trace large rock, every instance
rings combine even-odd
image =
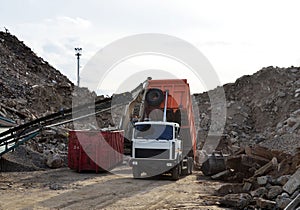
[[[256,201],[256,203],[257,207],[258,207],[264,210],[271,210],[275,209],[276,206],[276,202],[275,201],[267,200],[262,198],[258,198]]]
[[[283,209],[293,200],[287,197],[279,196],[278,197],[276,200],[277,207],[280,209]]]
[[[284,186],[288,181],[291,177],[290,175],[284,175],[280,177],[275,181],[282,186]]]
[[[262,177],[257,177],[257,183],[260,185],[266,185],[268,182],[269,176],[260,176]]]
[[[251,203],[252,198],[249,194],[245,193],[240,193],[242,194],[229,194],[223,197],[220,201],[221,204],[227,206],[234,207],[236,209],[243,209]]]
[[[262,197],[267,195],[268,191],[265,187],[259,187],[259,188],[254,191],[253,191],[250,193],[252,197]]]
[[[62,167],[63,165],[63,160],[60,156],[59,154],[55,153],[53,154],[49,154],[47,158],[47,162],[46,163],[49,168],[53,168],[53,169]]]
[[[290,194],[291,196],[300,186],[300,167],[292,176],[287,183],[283,186],[283,190]]]
[[[272,199],[271,200],[276,198],[276,197],[282,193],[282,191],[283,191],[281,186],[271,186],[267,195],[268,199]]]

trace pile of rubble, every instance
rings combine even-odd
[[[37,118],[51,114],[67,108],[71,108],[73,97],[77,97],[81,99],[77,105],[96,100],[104,99],[103,95],[97,97],[94,92],[90,92],[87,88],[78,88],[65,76],[58,71],[41,58],[36,55],[31,49],[13,35],[7,32],[0,32],[0,116],[15,121],[17,125],[25,123]],[[47,166],[53,168],[59,167],[67,163],[66,160],[67,150],[68,130],[73,129],[72,123],[49,130],[45,130],[39,135],[25,145],[17,148],[15,152],[6,154],[4,158],[17,166],[16,168],[23,168],[17,164],[23,164],[24,171],[30,168],[33,170]],[[92,125],[82,120],[85,129],[89,129],[99,127],[108,127],[108,125],[113,124],[109,111],[97,116],[97,125]],[[25,150],[29,155],[23,156]],[[42,164],[36,163],[41,162]]]
[[[0,115],[11,119],[24,121],[32,119],[63,108],[71,107],[72,103],[72,99],[71,97],[74,87],[73,83],[65,76],[51,66],[27,47],[24,43],[20,41],[14,36],[8,33],[0,32],[0,88],[1,92],[0,99]]]
[[[292,205],[286,209],[297,209],[300,202],[299,194],[300,190],[300,124],[300,68],[296,67],[285,68],[267,67],[250,76],[243,76],[234,83],[223,86],[225,92],[227,105],[227,112],[225,128],[216,149],[217,153],[209,154],[207,159],[202,165],[203,174],[215,179],[232,183],[221,187],[216,194],[224,196],[220,202],[224,206],[230,206],[236,209],[284,209],[288,204]],[[198,104],[199,118],[198,149],[202,149],[205,142],[212,137],[208,133],[211,123],[211,105],[209,96],[218,90],[214,89],[209,93],[195,94],[195,98]],[[204,160],[205,150],[198,156]]]
[[[221,200],[219,204],[240,209],[284,209],[289,204],[295,207],[300,204],[300,197],[298,196],[300,192],[300,149],[293,155],[277,150],[271,150],[267,148],[259,146],[250,147],[249,145],[244,148],[242,148],[234,154],[229,156],[225,156],[220,153],[214,153],[202,164],[202,170],[205,175],[209,175],[213,179],[226,181],[232,183],[223,186],[217,191],[217,195],[225,196]],[[294,199],[294,204],[292,203]]]
[[[234,83],[227,84],[223,86],[226,95],[227,111],[226,123],[224,133],[230,144],[237,147],[249,145],[261,145],[273,149],[278,149],[290,153],[294,153],[293,148],[300,146],[300,120],[300,67],[283,68],[273,67],[267,67],[250,76],[244,76],[240,78]],[[198,148],[201,149],[203,144],[206,140],[210,126],[211,121],[211,105],[208,92],[200,94],[195,94],[195,98],[198,104],[200,124],[198,136]],[[211,90],[209,94],[213,94],[215,90]]]

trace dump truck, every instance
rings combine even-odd
[[[187,175],[192,173],[194,158],[196,151],[196,133],[194,123],[194,117],[192,107],[192,103],[189,85],[186,79],[168,79],[166,80],[149,80],[144,92],[140,110],[140,116],[134,116],[132,139],[132,158],[130,162],[133,172],[133,177],[136,178],[150,177],[165,174],[169,174],[173,180],[178,180],[181,175]]]

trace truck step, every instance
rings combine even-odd
[[[186,166],[182,166],[182,170],[187,170],[189,168]]]

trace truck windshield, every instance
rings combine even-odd
[[[173,126],[169,125],[165,125],[149,124],[144,124],[140,125],[136,125],[135,128],[135,132],[134,137],[137,139],[148,139],[165,140],[169,140],[173,139]]]

